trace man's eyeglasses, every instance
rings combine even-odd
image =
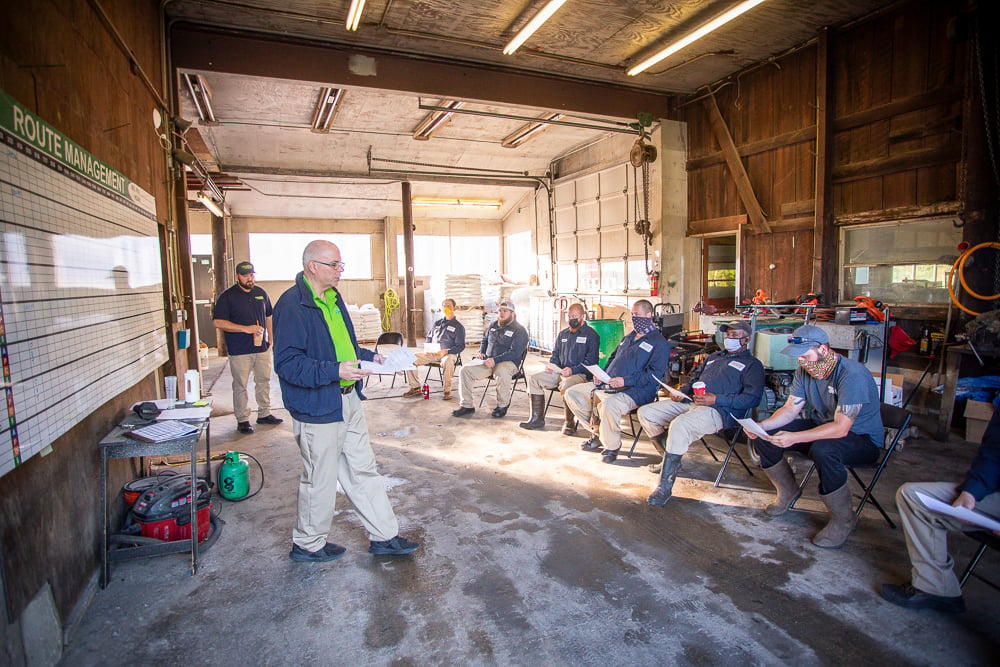
[[[798,336],[788,336],[787,343],[797,345],[805,343],[813,346],[817,346],[822,345],[827,343],[811,339]]]
[[[317,260],[311,260],[317,263],[328,266],[336,270],[344,270],[347,264],[341,261],[337,261],[330,263]]]

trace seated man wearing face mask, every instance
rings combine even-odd
[[[662,378],[667,368],[671,346],[662,336],[653,319],[653,305],[647,300],[639,300],[632,307],[632,332],[625,336],[609,359],[605,372],[611,377],[609,383],[602,389],[599,382],[578,384],[566,391],[564,398],[568,407],[583,425],[588,425],[594,435],[580,446],[583,450],[596,451],[603,443],[602,462],[612,463],[616,460],[621,444],[621,420],[631,411],[654,400],[659,386],[656,378]],[[593,425],[596,417],[600,427]]]
[[[593,328],[586,324],[586,314],[582,304],[575,303],[568,308],[569,327],[559,332],[548,366],[542,371],[528,377],[528,389],[531,405],[531,416],[529,421],[520,423],[520,427],[529,430],[544,430],[545,389],[558,388],[563,396],[571,386],[591,381],[592,375],[584,366],[597,364],[599,359],[600,336]],[[573,435],[576,431],[576,420],[568,405],[565,409],[565,423],[563,429],[564,435]],[[557,372],[553,367],[561,369]]]
[[[702,437],[735,425],[734,415],[742,418],[747,410],[758,405],[763,392],[765,375],[762,363],[750,354],[748,347],[752,331],[749,321],[740,321],[730,324],[719,324],[719,330],[725,334],[724,343],[725,350],[711,354],[695,370],[690,380],[680,391],[690,396],[692,384],[699,381],[705,384],[705,394],[693,396],[691,401],[675,397],[641,406],[637,413],[640,422],[657,450],[663,454],[658,487],[647,499],[649,504],[662,506],[669,500],[682,456],[686,453],[690,444]]]
[[[819,547],[838,548],[846,541],[856,524],[846,466],[870,464],[876,461],[884,438],[878,391],[873,375],[862,364],[839,355],[830,348],[828,334],[819,327],[808,325],[797,328],[782,353],[798,357],[799,368],[795,372],[788,400],[772,416],[759,423],[770,434],[767,439],[759,438],[755,441],[764,471],[778,492],[777,501],[764,509],[769,516],[783,515],[798,496],[796,479],[785,457],[786,448],[801,452],[814,461],[819,475],[821,497],[830,514],[830,521],[811,541]],[[798,419],[806,405],[812,410],[812,419]]]

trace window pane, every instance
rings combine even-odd
[[[951,264],[958,255],[957,247],[962,239],[962,230],[952,225],[952,218],[850,228],[841,230],[843,247],[841,301],[846,301],[858,295],[865,295],[892,303],[948,303],[946,280]]]
[[[499,272],[500,247],[498,238],[493,236],[485,237],[454,237],[421,235],[414,237],[414,271],[417,276],[440,277],[449,274],[472,274],[489,275]],[[405,276],[405,259],[402,236],[397,236],[397,269],[400,276]]]
[[[495,236],[452,236],[451,241],[451,259],[452,273],[461,274],[470,274],[477,273],[484,275],[500,272],[500,238]]]
[[[342,259],[346,264],[346,268],[342,275],[343,279],[372,279],[370,236],[365,234],[304,234],[250,233],[249,238],[250,261],[254,264],[256,280],[261,281],[275,280],[288,281],[293,280],[302,269],[302,254],[305,247],[313,240],[325,240],[336,244],[340,250]],[[237,262],[243,260],[237,257]]]
[[[600,288],[600,271],[597,261],[581,261],[578,265],[578,290],[585,292],[597,292]]]
[[[212,234],[190,234],[190,247],[192,255],[212,255]]]
[[[509,235],[505,240],[506,274],[515,280],[527,283],[531,275],[536,273],[535,255],[531,246],[531,231]]]
[[[615,262],[603,262],[601,265],[601,276],[602,290],[606,292],[623,292],[625,289],[625,266],[624,262],[619,261]]]
[[[556,265],[556,289],[561,292],[569,292],[576,291],[577,287],[577,278],[575,265],[570,263],[562,263]]]
[[[638,260],[630,260],[628,264],[628,289],[633,290],[641,290],[649,288],[649,279],[646,270],[646,264],[644,259]]]

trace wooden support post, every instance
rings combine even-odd
[[[824,294],[827,301],[833,303],[836,297],[836,231],[833,221],[831,168],[832,164],[831,155],[833,119],[832,64],[829,52],[829,30],[823,27],[818,34],[816,85],[817,120],[816,125],[815,210],[813,237],[812,290]]]
[[[229,284],[227,241],[225,218],[213,215],[211,216],[212,244],[213,281],[213,295],[212,302],[213,306],[220,294],[228,288]],[[215,329],[218,354],[220,357],[228,355],[223,330]]]
[[[713,130],[722,150],[726,162],[735,181],[738,193],[753,227],[756,233],[770,233],[771,229],[753,190],[753,188],[724,119],[717,105],[714,95],[710,93],[703,102],[709,117]]]
[[[411,184],[407,181],[402,181],[402,190],[403,229],[404,247],[404,254],[406,267],[405,284],[405,321],[407,345],[412,348],[416,345],[414,315],[415,311],[414,282],[414,272],[413,227],[411,193]]]

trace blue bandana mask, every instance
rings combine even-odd
[[[656,331],[656,326],[652,317],[643,317],[632,315],[632,326],[636,333],[641,335],[645,335]]]

